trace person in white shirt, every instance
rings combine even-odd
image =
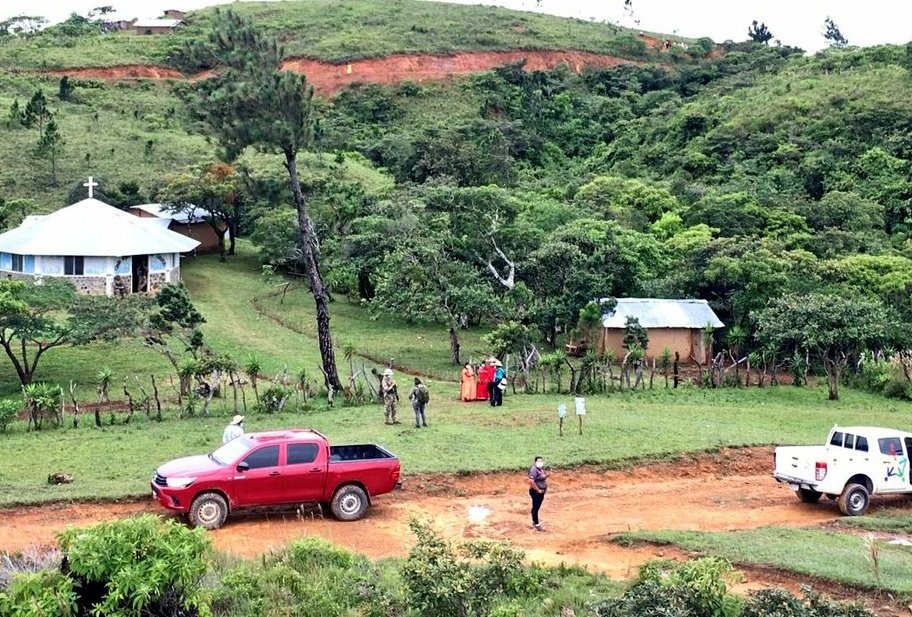
[[[235,415],[224,430],[222,440],[223,444],[228,442],[244,434],[243,419],[244,421],[245,416],[239,415]]]

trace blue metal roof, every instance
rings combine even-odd
[[[725,327],[705,300],[692,299],[618,298],[615,310],[603,316],[603,328],[624,328],[628,316],[637,317],[641,325],[646,328],[677,328],[702,329],[708,324],[715,328]]]

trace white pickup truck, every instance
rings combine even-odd
[[[909,473],[909,453],[912,448],[912,433],[893,429],[874,427],[834,427],[830,432],[824,446],[782,446],[776,448],[773,477],[779,482],[789,484],[802,502],[815,503],[824,495],[837,501],[841,513],[850,516],[862,516],[868,509],[871,495],[912,493],[912,484]]]

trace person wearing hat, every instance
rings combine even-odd
[[[489,385],[490,397],[490,406],[501,406],[503,399],[503,392],[506,387],[505,379],[506,375],[503,365],[499,360],[494,359],[493,364],[495,368],[493,379]]]
[[[380,394],[385,406],[385,425],[400,424],[396,417],[396,404],[399,399],[397,385],[393,378],[393,371],[388,367],[383,374],[383,378],[380,385]]]
[[[227,443],[232,440],[244,434],[243,419],[244,421],[245,416],[239,415],[235,415],[224,430],[222,440],[223,444]]]

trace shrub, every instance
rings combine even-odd
[[[256,407],[256,411],[263,413],[270,414],[280,413],[284,408],[290,398],[295,393],[292,389],[277,383],[271,385],[261,394],[259,403]]]
[[[79,589],[79,603],[86,614],[137,616],[147,614],[179,614],[194,615],[203,602],[199,583],[208,565],[209,541],[203,529],[190,529],[172,520],[163,521],[151,514],[133,518],[101,523],[87,529],[70,529],[60,534],[60,546],[64,553],[68,571]]]
[[[317,539],[306,539],[294,543],[286,550],[270,553],[255,565],[247,562],[232,567],[221,576],[220,582],[211,595],[213,615],[263,617],[293,615],[307,617],[331,617],[356,614],[365,617],[382,617],[407,613],[398,597],[389,589],[398,587],[398,581],[383,581],[381,568],[361,557]]]
[[[872,354],[863,354],[858,373],[852,380],[856,386],[871,392],[879,393],[884,392],[885,387],[892,377],[892,367],[888,361],[874,358]]]
[[[708,557],[682,563],[659,560],[649,562],[642,566],[638,579],[622,598],[600,604],[595,610],[600,617],[632,617],[636,615],[674,615],[678,617],[738,617],[741,613],[741,601],[735,596],[728,594],[728,580],[737,579],[731,565],[723,559]]]
[[[439,537],[428,525],[412,519],[409,526],[418,539],[401,570],[410,607],[427,617],[445,617],[451,615],[488,615],[494,606],[512,598],[534,596],[541,588],[540,574],[524,568],[522,563],[523,553],[513,549],[504,543],[483,541],[454,545]]]
[[[13,400],[0,400],[0,432],[5,432],[9,426],[16,418],[20,409],[20,404]]]
[[[0,615],[7,617],[74,617],[78,614],[77,597],[72,580],[59,571],[48,570],[35,573],[21,574],[13,580],[8,593],[0,593]]]
[[[912,400],[912,384],[911,384],[903,379],[891,378],[883,385],[883,394],[889,398],[895,398],[907,400]]]
[[[802,587],[802,593],[806,596],[803,600],[782,589],[766,589],[750,593],[748,598],[745,602],[742,617],[830,617],[836,615],[847,617],[872,617],[871,613],[858,604],[833,603],[807,587]]]

